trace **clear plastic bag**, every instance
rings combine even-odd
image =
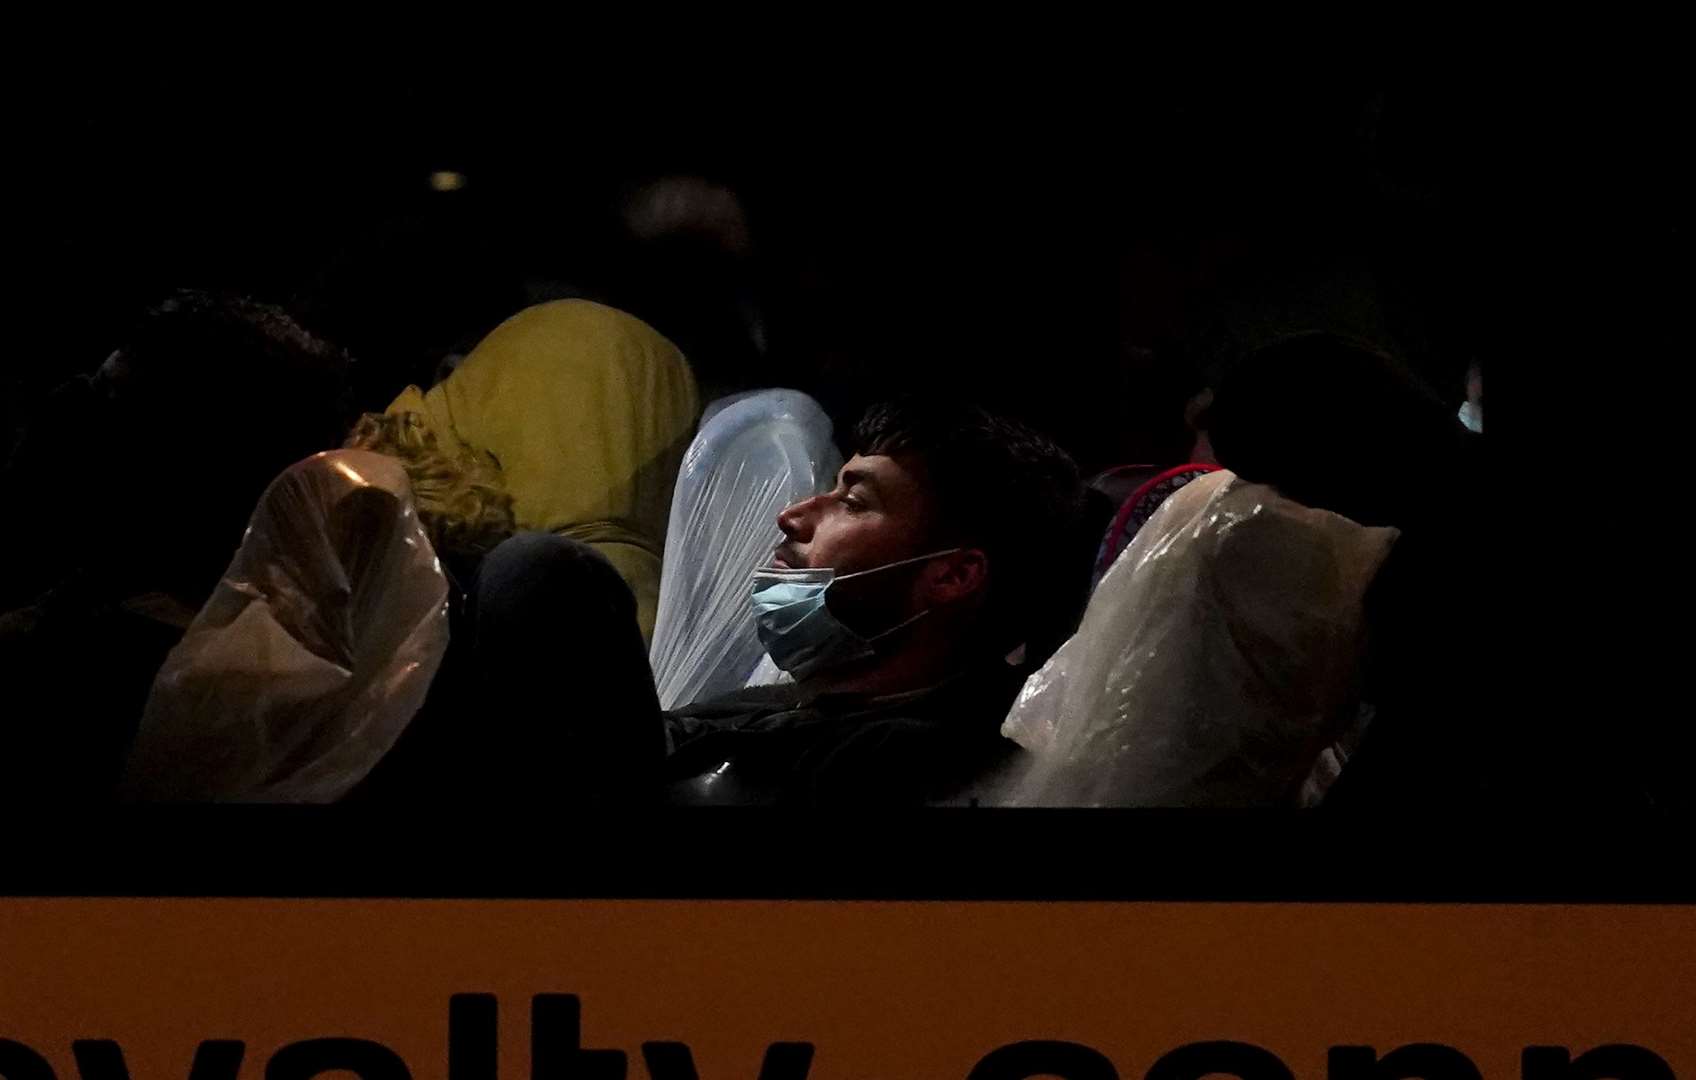
[[[267,489],[224,577],[154,681],[120,791],[122,798],[144,801],[332,802],[351,790],[387,752],[418,710],[447,648],[447,581],[414,511],[406,474],[397,460],[366,451],[342,450],[317,454],[282,473]]]
[[[1116,470],[1123,476],[1135,477],[1139,481],[1117,502],[1117,509],[1098,550],[1096,565],[1091,581],[1092,590],[1142,526],[1150,519],[1163,501],[1176,491],[1199,477],[1218,470],[1220,466],[1204,463],[1190,463],[1167,469],[1148,469],[1133,473],[1132,469]],[[1098,490],[1106,490],[1114,486],[1112,473],[1097,478]]]
[[[996,781],[984,800],[1011,806],[1285,806],[1312,803],[1339,768],[1361,727],[1358,668],[1364,647],[1363,595],[1398,537],[1395,529],[1364,527],[1334,514],[1301,506],[1222,470],[1196,479],[1171,494],[1113,564],[1093,595],[1077,633],[1025,684],[1001,731],[1029,751],[1011,773]]]
[[[828,416],[810,396],[793,390],[773,389],[739,395],[727,404],[714,403],[687,453],[674,492],[650,659],[662,708],[673,708],[742,689],[765,655],[753,627],[749,602],[750,572],[765,562],[781,537],[775,518],[786,506],[830,488],[841,465]]]

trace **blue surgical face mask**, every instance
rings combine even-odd
[[[1458,416],[1461,422],[1466,428],[1475,433],[1482,433],[1482,419],[1481,408],[1471,400],[1461,405]]]
[[[869,570],[838,576],[833,568],[803,569],[765,568],[753,572],[751,598],[757,635],[776,666],[801,681],[816,673],[873,657],[873,643],[929,614],[928,608],[892,627],[866,638],[844,625],[827,609],[826,594],[832,584],[961,551],[953,548],[895,562]]]

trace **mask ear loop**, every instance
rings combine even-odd
[[[853,577],[923,561],[964,550],[963,548],[958,547],[938,551],[888,564],[884,566],[843,576],[835,580],[845,580]],[[926,608],[892,627],[864,639],[868,644],[873,643],[911,625],[920,619],[932,613],[933,608]]]
[[[932,608],[926,608],[900,623],[876,634],[862,639],[869,644],[886,637],[916,622],[932,612]]]
[[[955,547],[905,559],[869,569],[839,576],[834,579],[838,581],[845,580],[902,566],[924,561],[963,550],[963,548]]]

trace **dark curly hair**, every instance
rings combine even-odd
[[[109,517],[138,524],[126,546],[153,565],[156,580],[191,593],[207,591],[241,536],[243,525],[270,479],[301,458],[338,445],[352,418],[348,387],[349,360],[343,350],[307,332],[280,308],[243,296],[182,290],[144,312],[91,383],[97,397],[105,402],[101,417],[88,419],[101,429],[97,477]]]
[[[1078,574],[1068,572],[1083,501],[1083,488],[1077,467],[1069,455],[1049,439],[1028,426],[966,402],[928,397],[910,397],[870,407],[855,429],[853,450],[860,454],[899,457],[916,467],[934,504],[930,541],[936,546],[968,546],[984,551],[990,568],[985,628],[996,648],[1023,645],[1044,649],[1056,632],[1053,624],[1071,604]]]

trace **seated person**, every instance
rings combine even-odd
[[[1062,570],[1082,491],[1075,467],[1062,451],[1029,429],[963,405],[907,402],[872,408],[856,428],[856,453],[844,466],[835,489],[787,508],[777,519],[784,536],[769,567],[753,575],[753,618],[774,662],[795,678],[792,685],[750,688],[728,698],[666,714],[666,776],[670,801],[686,803],[918,803],[947,801],[1014,748],[997,730],[1025,675],[1004,658],[1040,630],[1044,585]]]
[[[415,755],[408,781],[384,786],[435,802],[450,799],[477,803],[642,801],[657,794],[677,805],[945,802],[1016,748],[997,731],[1028,671],[1005,661],[1019,645],[1049,633],[1050,583],[1065,574],[1082,489],[1074,464],[1059,448],[1023,427],[963,405],[911,402],[871,409],[856,431],[856,453],[831,491],[787,507],[776,520],[783,536],[768,567],[752,571],[750,613],[762,641],[793,683],[753,688],[666,714],[660,709],[630,588],[604,556],[580,541],[553,533],[521,532],[482,558],[464,622],[472,631],[470,691],[432,738],[453,752]],[[403,796],[381,794],[374,786],[363,793],[376,803]]]
[[[448,644],[447,580],[413,503],[408,473],[396,459],[365,451],[345,450],[315,454],[281,473],[261,498],[238,550],[217,589],[164,662],[151,688],[117,796],[126,801],[336,802],[364,778],[408,728],[434,678]]]
[[[1316,804],[1354,748],[1370,713],[1363,709],[1360,664],[1366,641],[1363,599],[1397,538],[1395,529],[1363,527],[1336,514],[1301,507],[1268,488],[1216,470],[1173,493],[1115,562],[1093,595],[1078,632],[1022,690],[1002,732],[1031,751],[998,785],[986,785],[983,802],[1021,806],[1274,807]]]
[[[1567,768],[1559,761],[1531,764],[1533,747],[1586,762],[1597,755],[1580,741],[1555,751],[1556,732],[1539,719],[1522,728],[1510,710],[1489,711],[1478,658],[1490,651],[1484,622],[1451,609],[1448,586],[1474,559],[1494,484],[1483,468],[1481,440],[1468,434],[1447,403],[1400,360],[1369,343],[1327,333],[1303,333],[1268,341],[1225,366],[1208,420],[1219,462],[1246,480],[1271,486],[1290,499],[1368,525],[1396,527],[1403,533],[1365,600],[1371,638],[1366,675],[1377,712],[1360,748],[1325,800],[1327,806],[1397,807],[1423,803],[1518,805],[1539,798],[1545,779]]]
[[[8,571],[0,627],[0,680],[7,686],[7,708],[0,710],[0,801],[76,802],[104,798],[115,784],[156,672],[220,580],[260,494],[284,467],[334,443],[347,422],[347,356],[309,334],[280,309],[240,297],[185,290],[146,310],[97,372],[70,381],[35,415],[0,484],[7,504],[28,510],[0,541]]]
[[[539,703],[570,698],[579,708],[638,714],[657,724],[658,702],[631,701],[627,688],[647,678],[632,593],[608,559],[590,545],[545,532],[518,530],[504,474],[490,455],[438,438],[419,414],[401,412],[364,415],[346,441],[349,448],[373,451],[397,460],[408,478],[419,522],[440,562],[448,587],[449,645],[422,707],[381,760],[341,801],[372,805],[489,804],[521,797],[573,799],[569,784],[561,783],[561,762],[583,757],[571,744],[569,726],[547,722]],[[621,700],[591,698],[602,681],[619,689]],[[594,672],[598,678],[561,679],[562,670]]]
[[[499,466],[519,529],[554,533],[582,541],[606,557],[636,594],[639,625],[644,641],[651,636],[657,608],[661,561],[673,487],[698,415],[698,395],[693,373],[678,348],[636,317],[589,301],[563,300],[532,306],[508,319],[483,339],[444,381],[427,391],[406,387],[387,411],[417,414],[446,454],[488,456]]]

